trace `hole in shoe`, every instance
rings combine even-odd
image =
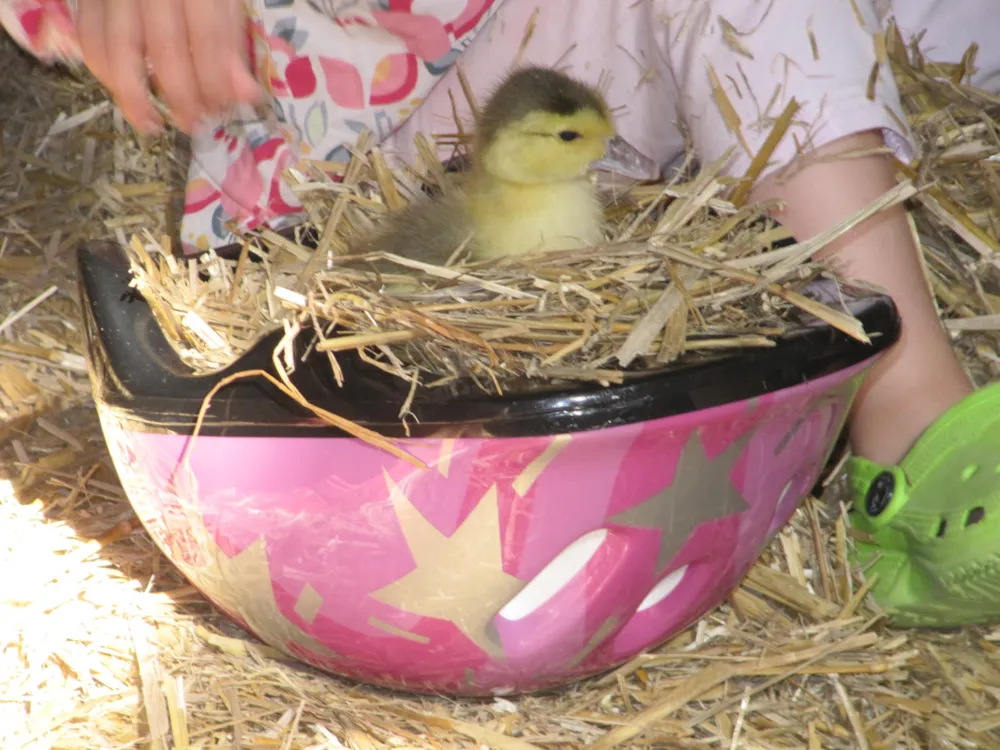
[[[969,481],[979,470],[979,465],[970,465],[963,470],[961,477],[962,481]]]
[[[938,538],[942,538],[945,536],[947,529],[947,520],[942,519],[938,528],[936,535]]]
[[[985,509],[982,507],[975,507],[969,511],[965,523],[965,527],[980,523],[985,517]]]

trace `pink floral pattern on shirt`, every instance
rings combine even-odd
[[[294,220],[302,208],[281,177],[283,171],[303,158],[343,164],[350,157],[347,149],[366,128],[383,141],[408,117],[494,14],[502,0],[255,0],[252,24],[255,65],[273,96],[275,116],[263,122],[251,108],[237,108],[223,121],[204,128],[193,136],[193,158],[189,175],[181,237],[187,253],[232,243],[232,225],[243,231],[265,225],[276,227]],[[78,62],[81,56],[74,31],[74,0],[0,0],[0,21],[17,42],[45,62]]]
[[[0,22],[17,43],[47,63],[62,61],[70,62],[79,60],[81,56],[73,21],[75,5],[72,0],[0,0]]]

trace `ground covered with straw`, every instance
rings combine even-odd
[[[91,403],[84,360],[71,250],[84,239],[107,238],[148,249],[174,224],[181,177],[175,156],[184,149],[173,137],[137,143],[90,79],[41,69],[4,39],[0,51],[7,89],[1,99],[0,224],[0,445],[4,474],[0,492],[0,748],[29,748],[437,748],[552,749],[579,747],[725,748],[1000,748],[1000,632],[986,628],[944,633],[893,630],[872,610],[864,584],[845,562],[848,537],[835,480],[825,502],[810,498],[729,602],[673,641],[610,674],[543,696],[479,702],[405,696],[350,683],[281,660],[223,619],[178,575],[138,526],[111,467]],[[957,68],[929,68],[913,57],[898,61],[900,79],[921,141],[934,147],[923,171],[912,175],[927,273],[963,361],[980,384],[997,376],[1000,299],[996,283],[1000,194],[998,105],[963,89]],[[772,335],[798,287],[787,277],[774,278],[781,295],[737,274],[727,291],[776,302],[749,326],[710,306],[698,306],[696,282],[683,297],[685,322],[674,327],[674,355],[698,351],[696,341]],[[602,358],[618,353],[644,309],[639,305],[628,330],[611,327],[597,346],[568,351],[548,366],[600,370]],[[505,360],[513,368],[550,358],[579,341],[532,338],[542,328],[535,319],[505,340],[541,350]],[[213,301],[227,289],[206,291],[199,316],[240,347],[249,341]],[[665,201],[663,187],[633,200],[695,207],[707,217],[708,195],[685,183],[674,202]],[[535,275],[540,283],[565,285],[550,296],[600,294],[610,287]],[[218,366],[193,337],[179,342],[202,367]],[[317,287],[297,287],[292,266],[281,287],[322,304]],[[757,252],[741,216],[728,231],[744,237],[745,259]],[[294,293],[279,299],[294,321],[302,320]],[[328,201],[314,219],[324,230],[334,212]],[[722,222],[741,211],[713,203]],[[489,388],[497,371],[487,358],[483,381]],[[207,278],[237,279],[236,265]],[[675,273],[696,267],[674,254]],[[397,354],[406,374],[420,362]],[[264,237],[260,248],[288,243]],[[179,303],[168,314],[187,313]]]

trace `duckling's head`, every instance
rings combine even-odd
[[[482,112],[478,123],[474,156],[478,166],[493,177],[510,182],[526,184],[554,183],[574,180],[585,174],[589,166],[605,154],[608,140],[614,137],[615,129],[608,105],[598,91],[554,70],[532,66],[513,73],[498,87]]]

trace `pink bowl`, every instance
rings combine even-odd
[[[512,401],[501,408],[452,404],[453,423],[427,418],[420,436],[400,443],[429,467],[424,470],[353,438],[339,436],[302,414],[278,418],[277,396],[258,384],[219,398],[201,435],[190,437],[202,394],[223,376],[206,379],[182,375],[163,347],[145,304],[120,299],[128,277],[119,257],[93,249],[81,253],[81,287],[88,302],[88,337],[96,404],[115,467],[141,521],[165,554],[223,612],[264,641],[315,667],[359,680],[411,690],[476,695],[541,690],[607,670],[678,633],[725,600],[814,485],[837,439],[865,371],[898,336],[896,312],[884,297],[868,301],[865,324],[881,330],[880,342],[868,348],[820,325],[776,351],[625,388],[574,392]]]

